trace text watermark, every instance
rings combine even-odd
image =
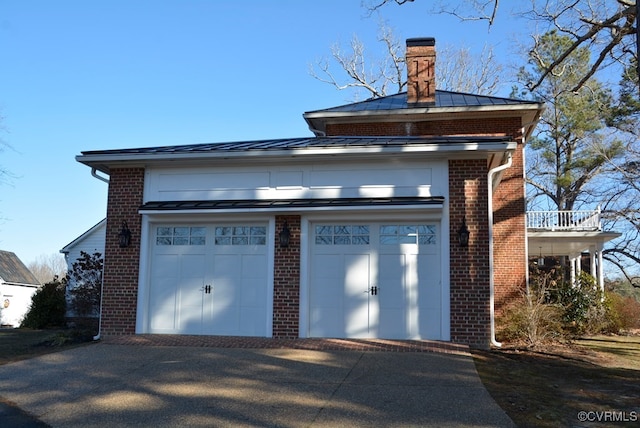
[[[582,411],[578,412],[578,420],[582,422],[636,422],[640,420],[638,413],[635,411],[625,412],[627,411],[609,410],[604,411]]]

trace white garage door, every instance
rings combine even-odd
[[[216,224],[212,225],[159,225],[153,227],[153,232],[150,294],[149,323],[151,333],[226,335],[267,336],[267,319],[268,297],[267,224]]]
[[[309,298],[309,337],[367,338],[410,339],[441,339],[442,305],[439,233],[439,224],[433,223],[400,224],[396,223],[349,223],[331,224],[317,223],[311,225],[311,252]]]

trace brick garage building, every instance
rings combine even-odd
[[[407,40],[408,92],[303,114],[315,136],[290,139],[83,152],[77,160],[109,176],[109,191],[101,335],[148,333],[197,334],[278,337],[321,337],[435,339],[486,347],[491,344],[493,316],[525,283],[527,264],[523,147],[542,110],[540,103],[443,91],[435,89],[435,41],[430,38]],[[125,225],[131,234],[130,246],[120,246],[119,235]],[[468,230],[468,243],[460,241],[460,230]]]

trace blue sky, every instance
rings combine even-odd
[[[518,30],[505,11],[490,32],[485,23],[462,23],[453,17],[429,14],[430,0],[419,0],[401,7],[394,5],[383,8],[380,16],[368,17],[359,0],[324,0],[320,1],[284,0],[108,0],[0,0],[0,139],[11,146],[0,153],[0,167],[14,175],[8,182],[0,184],[0,249],[15,252],[25,263],[53,254],[106,216],[107,184],[91,177],[89,168],[75,161],[76,154],[89,150],[310,136],[301,113],[344,104],[353,99],[351,93],[341,92],[309,76],[309,65],[330,54],[330,46],[338,41],[345,46],[355,33],[373,54],[381,48],[375,41],[379,19],[385,20],[399,38],[435,37],[438,45],[466,46],[479,53],[485,43],[494,44],[504,57],[512,53],[509,40]]]

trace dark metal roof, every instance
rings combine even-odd
[[[365,206],[369,207],[419,205],[436,205],[444,203],[444,197],[436,196],[434,197],[406,197],[370,198],[298,199],[258,200],[211,200],[189,201],[151,201],[144,204],[140,209],[145,211],[152,210],[213,210],[236,209],[270,209],[275,210],[280,209],[334,207],[354,207]]]
[[[217,152],[274,151],[278,150],[282,151],[299,149],[318,148],[382,147],[418,145],[454,144],[477,143],[498,143],[512,141],[507,137],[364,137],[306,137],[302,138],[276,139],[238,142],[205,143],[201,144],[152,147],[93,151],[82,152],[82,156],[105,155],[146,154],[185,154],[194,153]]]
[[[32,273],[14,253],[0,250],[0,277],[4,282],[9,283],[31,285],[39,285],[39,282]]]
[[[436,90],[435,108],[472,107],[495,106],[512,106],[519,105],[538,104],[537,102],[491,96],[479,95],[448,91]],[[414,108],[407,105],[407,92],[393,95],[335,107],[307,112],[305,114],[315,113],[344,112],[379,111]]]

